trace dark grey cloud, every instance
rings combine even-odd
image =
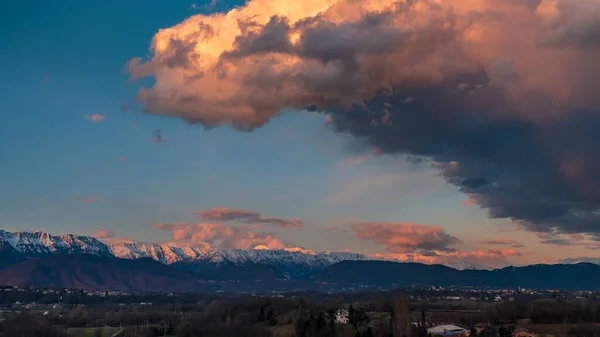
[[[417,89],[395,88],[394,94],[379,97],[367,102],[368,111],[360,107],[330,110],[331,126],[335,131],[349,133],[388,154],[403,153],[430,159],[448,182],[455,185],[463,192],[474,196],[478,203],[489,211],[491,218],[510,218],[521,223],[524,228],[537,232],[548,232],[556,230],[567,233],[600,233],[600,114],[593,111],[572,112],[540,123],[520,117],[514,110],[516,105],[500,89],[489,82],[485,73],[481,72],[447,82],[439,86]],[[391,124],[373,127],[371,121],[379,115],[372,111],[388,114]],[[469,87],[481,87],[473,93],[464,90],[456,91],[456,83],[466,83]],[[417,98],[410,104],[397,104],[406,95]]]

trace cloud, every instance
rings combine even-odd
[[[417,253],[395,254],[391,253],[381,254],[374,254],[370,255],[371,258],[423,263],[430,264],[442,264],[456,262],[467,262],[478,266],[482,266],[494,268],[500,268],[509,265],[508,259],[514,257],[521,257],[523,254],[513,249],[490,249],[488,250],[481,250],[462,252],[456,251],[452,252],[436,251],[425,254]]]
[[[225,221],[223,222],[235,221],[253,224],[262,224],[285,228],[299,228],[303,226],[303,223],[297,219],[290,219],[269,217],[263,216],[258,213],[242,209],[232,209],[221,207],[215,208],[194,213],[204,220],[209,221]]]
[[[548,232],[540,232],[534,234],[540,239],[539,243],[546,244],[562,246],[578,246],[586,248],[584,249],[596,250],[600,250],[600,245],[598,237],[588,235],[579,233],[571,234],[567,234],[556,232],[546,233]]]
[[[386,250],[391,253],[405,253],[419,251],[452,251],[455,249],[450,246],[460,243],[459,239],[447,233],[439,227],[404,222],[392,223],[368,222],[359,222],[348,225],[357,238],[363,240],[370,240],[382,245],[386,246]]]
[[[89,195],[91,196],[73,196],[72,198],[75,200],[77,200],[85,204],[101,202],[104,200],[98,196],[94,194]]]
[[[152,133],[151,137],[151,141],[155,144],[165,144],[169,142],[169,139],[164,136],[160,130],[156,130]]]
[[[126,237],[121,237],[116,235],[113,231],[106,229],[98,229],[92,236],[100,240],[106,244],[127,243],[140,243],[138,242]]]
[[[115,233],[110,230],[106,229],[101,229],[97,231],[96,231],[93,236],[96,238],[101,239],[108,239],[113,238],[116,236]]]
[[[517,241],[510,239],[488,239],[490,240],[485,240],[477,241],[478,244],[489,245],[501,245],[510,246],[516,248],[521,248],[525,246]]]
[[[554,0],[550,1],[543,1],[537,11],[542,19],[542,34],[540,40],[540,44],[557,47],[567,47],[571,46],[579,48],[594,47],[600,47],[600,2],[593,0],[581,0],[577,1],[567,0]]]
[[[386,154],[407,154],[432,163],[446,180],[474,200],[494,218],[510,218],[532,232],[552,233],[600,235],[600,97],[596,94],[600,83],[599,2],[592,0],[539,0],[535,1],[495,0],[450,1],[436,0],[367,0],[359,2],[348,0],[304,0],[292,3],[267,0],[251,0],[246,5],[224,13],[192,16],[179,24],[160,31],[153,37],[150,60],[132,59],[127,65],[132,78],[154,76],[153,86],[139,90],[138,98],[147,113],[181,118],[210,128],[228,124],[247,132],[263,125],[286,108],[304,109],[307,114],[327,110],[327,124],[333,131],[348,133]]]
[[[104,120],[105,118],[105,117],[99,114],[94,114],[92,115],[85,115],[84,118],[87,119],[88,119],[94,122],[100,122]]]
[[[171,244],[182,246],[193,246],[208,249],[212,248],[225,249],[233,248],[238,249],[252,249],[258,246],[263,246],[269,249],[282,249],[291,247],[280,239],[269,233],[256,233],[244,227],[234,227],[216,223],[200,223],[196,224],[184,223],[168,224],[160,223],[151,226],[154,228],[164,230],[171,231],[173,235]]]
[[[557,260],[557,263],[566,264],[587,263],[589,263],[600,264],[600,257],[577,257],[575,258],[565,258]]]
[[[466,206],[470,206],[477,205],[477,201],[474,197],[470,196],[468,197],[462,201],[462,204]]]

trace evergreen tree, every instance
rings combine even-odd
[[[507,332],[504,326],[501,326],[498,330],[498,335],[501,337],[507,337]]]
[[[348,311],[349,319],[349,323],[353,325],[356,325],[356,315],[355,310],[351,304]]]
[[[322,312],[321,311],[318,315],[316,325],[317,330],[323,330],[325,329],[327,324],[324,313]]]

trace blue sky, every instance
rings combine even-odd
[[[123,1],[22,1],[8,0],[0,14],[0,69],[4,79],[0,84],[0,143],[0,227],[10,230],[37,229],[57,233],[91,234],[100,229],[110,229],[120,236],[142,241],[159,242],[170,240],[169,233],[149,228],[155,223],[194,222],[194,211],[217,207],[240,208],[279,218],[300,218],[306,223],[300,230],[272,229],[278,236],[297,245],[316,250],[349,250],[368,253],[382,253],[386,248],[372,241],[358,239],[347,230],[325,230],[355,222],[406,222],[436,226],[461,239],[460,250],[483,250],[490,248],[475,242],[492,238],[518,238],[527,245],[524,263],[558,257],[536,242],[534,234],[514,230],[509,220],[489,220],[485,210],[462,204],[466,197],[444,181],[428,164],[413,164],[400,157],[367,155],[349,136],[332,132],[324,123],[325,115],[288,111],[255,132],[239,132],[227,126],[206,131],[202,126],[189,126],[180,120],[144,114],[138,104],[124,112],[120,107],[133,101],[140,86],[148,85],[150,80],[131,83],[124,67],[130,58],[147,56],[151,39],[158,30],[178,23],[195,13],[217,11],[234,7],[237,3],[218,3],[214,6],[188,1],[137,0]],[[169,141],[163,144],[152,143],[152,132],[158,129]],[[85,118],[95,114],[103,116],[102,122]],[[572,248],[571,256],[581,255],[579,248]],[[91,198],[87,203],[75,197]]]

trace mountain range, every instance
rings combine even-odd
[[[468,264],[450,265],[440,265],[372,260],[361,254],[338,252],[326,252],[316,253],[299,249],[277,250],[258,249],[246,250],[236,249],[214,250],[204,250],[192,247],[178,247],[162,244],[126,243],[106,244],[93,237],[68,234],[57,236],[41,232],[9,232],[0,230],[0,285],[77,288],[89,290],[139,292],[235,291],[290,291],[307,290],[340,291],[355,289],[388,289],[410,286],[471,286],[588,289],[600,289],[600,266],[592,263],[541,265],[485,270]]]
[[[162,244],[127,242],[118,242],[111,244],[107,244],[93,237],[70,234],[60,235],[52,235],[41,231],[27,232],[11,232],[0,230],[0,252],[5,248],[25,258],[37,258],[53,254],[88,254],[100,256],[109,256],[128,259],[150,258],[164,264],[175,264],[184,265],[189,263],[228,264],[239,265],[263,263],[276,266],[283,276],[291,279],[298,278],[304,278],[318,270],[339,262],[349,260],[368,260],[369,258],[362,254],[342,252],[322,252],[316,253],[298,248],[288,248],[280,250],[259,249],[259,247],[250,250],[234,249],[216,249],[204,250],[197,247],[178,247],[166,244]],[[463,261],[456,261],[445,264],[449,267],[462,270],[467,269],[488,269],[488,268]]]

